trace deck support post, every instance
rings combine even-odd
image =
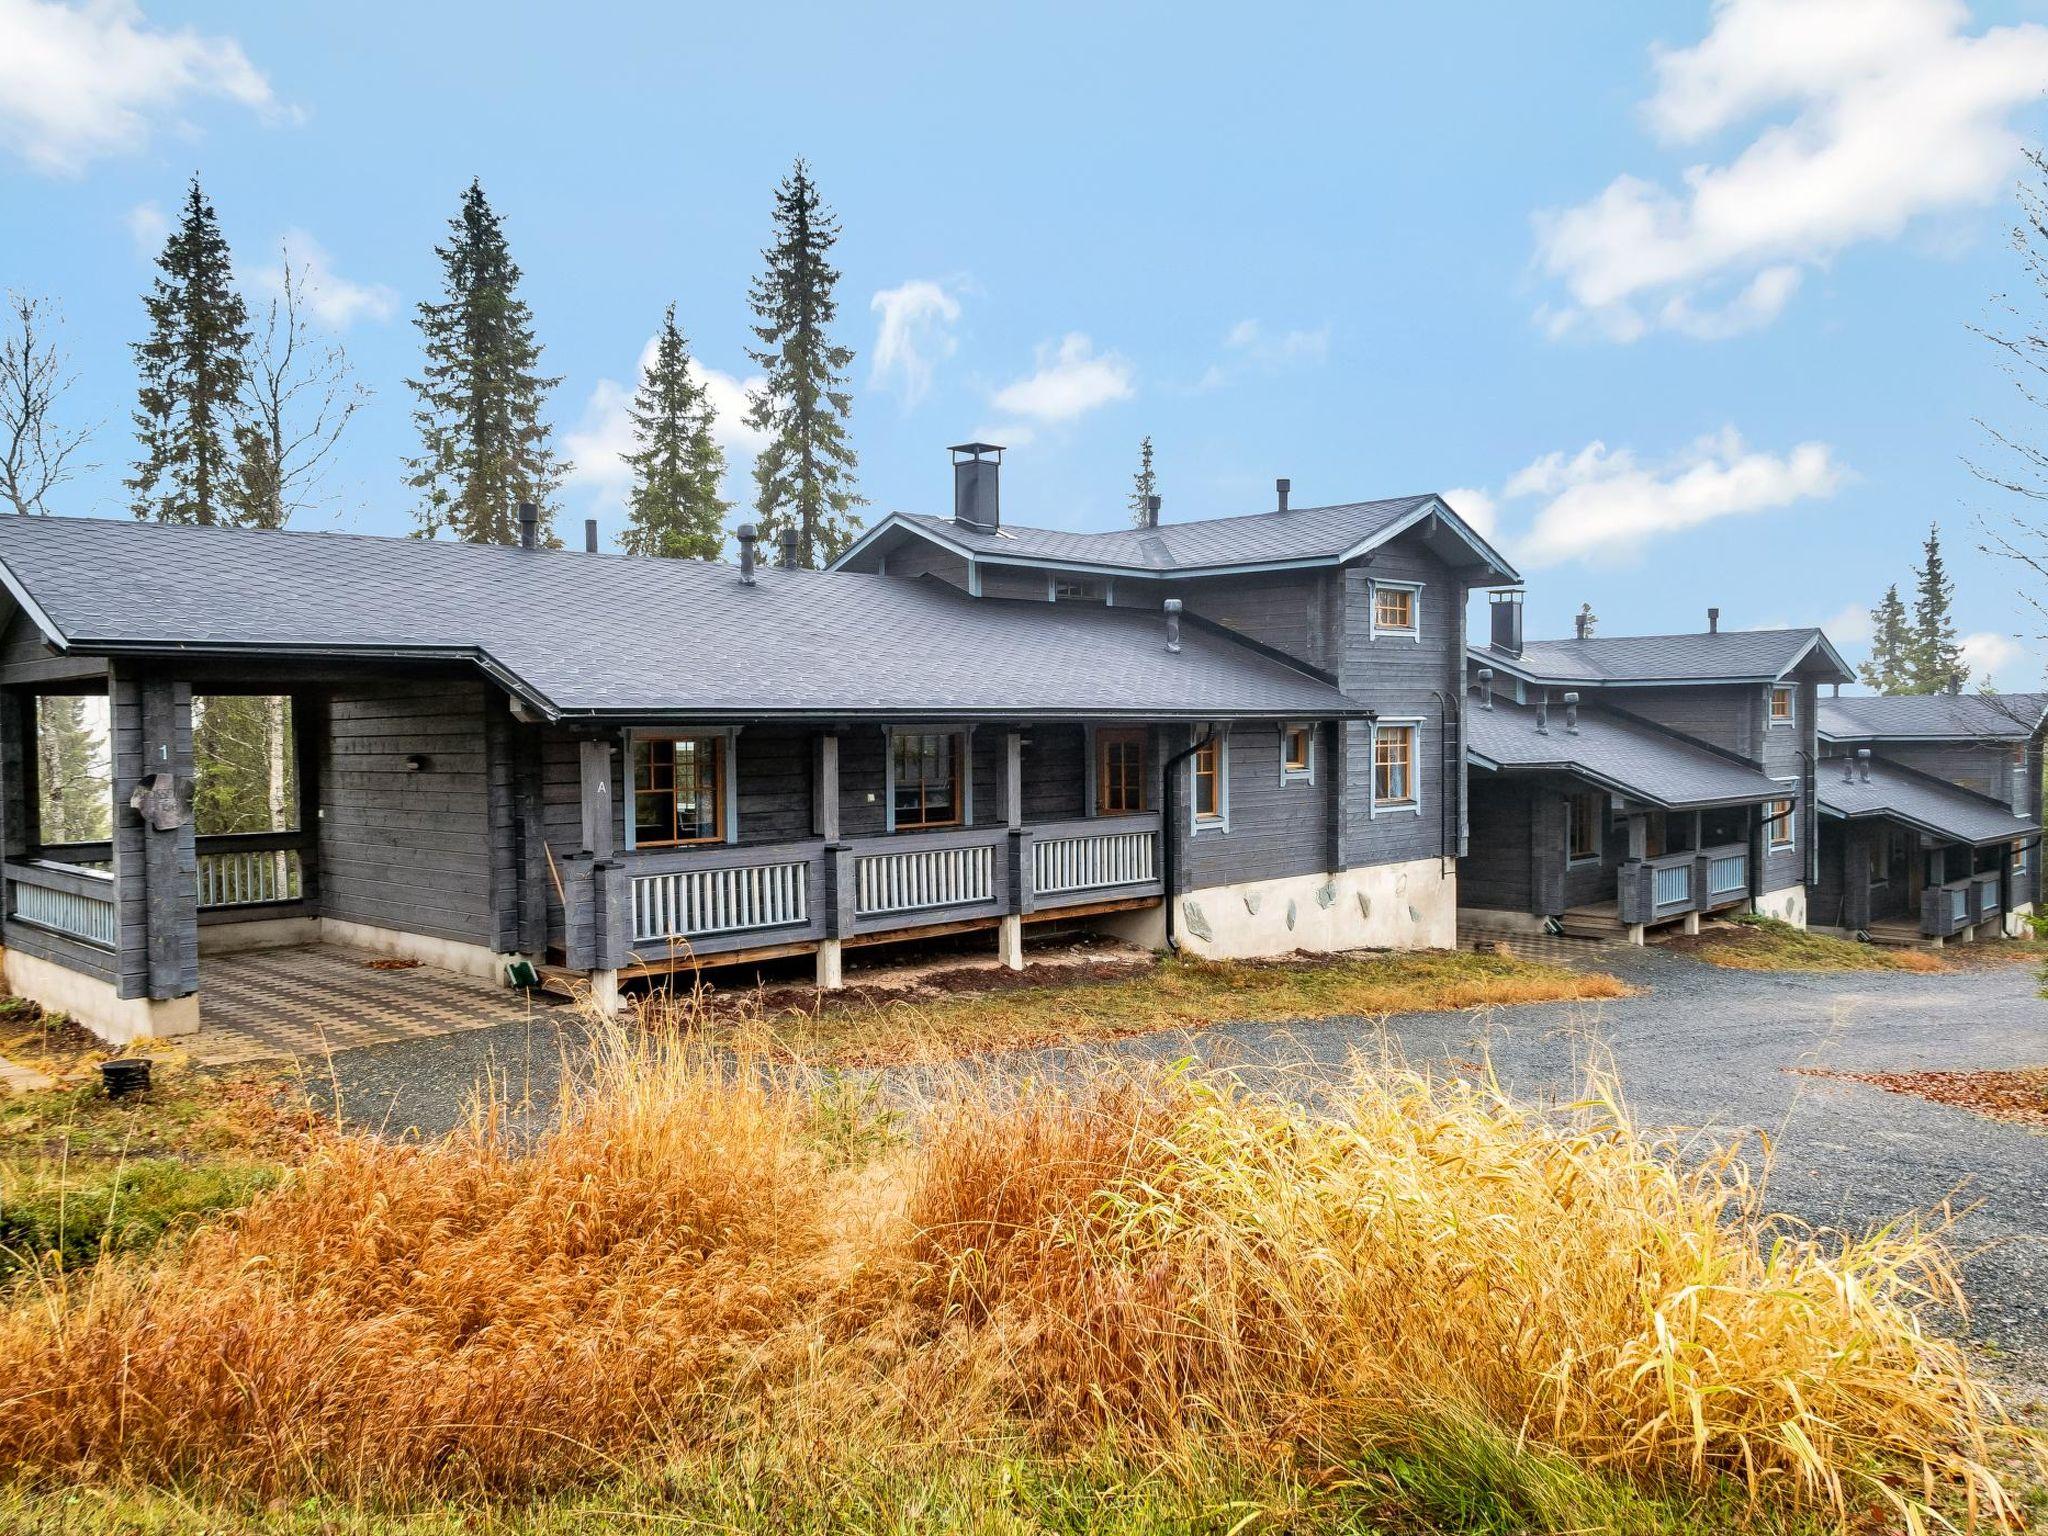
[[[1023,918],[1014,913],[1000,918],[998,925],[998,957],[1001,964],[1010,970],[1022,970],[1024,966],[1023,941]]]
[[[611,1018],[618,1013],[620,1006],[620,993],[619,974],[616,969],[600,969],[589,972],[590,990],[589,996],[591,1008],[602,1017]]]
[[[1701,915],[1698,909],[1685,913],[1682,922],[1682,932],[1687,935],[1696,935],[1700,932],[1701,920]]]
[[[844,985],[843,966],[843,941],[837,938],[826,938],[819,941],[815,956],[816,962],[816,988],[821,991],[842,989]]]
[[[1642,923],[1634,923],[1627,926],[1627,942],[1637,947],[1644,947],[1646,943],[1646,925]]]

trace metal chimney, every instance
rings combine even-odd
[[[1291,479],[1284,477],[1276,479],[1275,485],[1276,489],[1277,506],[1276,510],[1281,513],[1289,511],[1289,501],[1291,489]]]
[[[538,548],[537,509],[534,503],[527,501],[522,501],[517,504],[520,548],[531,550]]]
[[[1547,688],[1539,690],[1535,724],[1536,734],[1549,735],[1548,716],[1549,697]]]
[[[1476,681],[1478,685],[1480,706],[1488,711],[1493,708],[1493,685],[1495,673],[1491,667],[1480,667],[1476,673]]]
[[[1566,691],[1562,696],[1565,709],[1565,729],[1568,734],[1578,734],[1578,717],[1579,695],[1576,691]]]
[[[1709,607],[1707,611],[1708,623],[1708,634],[1717,635],[1719,631],[1719,623],[1721,610],[1717,607]]]
[[[1523,651],[1523,609],[1524,593],[1519,589],[1502,589],[1491,592],[1491,647],[1505,656],[1520,657]]]
[[[1000,529],[999,494],[999,471],[1003,447],[993,444],[971,442],[952,446],[955,481],[955,523],[971,531],[992,535]]]
[[[1151,494],[1146,497],[1145,504],[1145,511],[1146,527],[1156,529],[1159,525],[1161,505],[1161,497],[1157,494]]]
[[[1575,617],[1575,631],[1577,639],[1582,641],[1593,637],[1596,623],[1596,617],[1589,603],[1582,603],[1582,608]]]
[[[1853,755],[1845,754],[1843,758],[1843,774],[1842,778],[1844,783],[1853,783],[1855,779],[1855,760]]]
[[[1166,649],[1171,653],[1178,654],[1181,650],[1181,625],[1182,601],[1177,598],[1168,598],[1164,603],[1167,636]]]
[[[1862,782],[1869,783],[1871,779],[1871,751],[1867,748],[1860,748],[1856,754]]]
[[[780,536],[780,564],[783,569],[795,570],[798,566],[798,552],[799,540],[796,528],[793,524],[785,527]]]
[[[598,553],[599,545],[598,522],[594,517],[585,520],[585,553]]]
[[[756,584],[756,546],[758,531],[753,523],[745,523],[736,530],[740,549],[740,583],[750,586]]]

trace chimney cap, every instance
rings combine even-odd
[[[950,445],[948,451],[956,455],[964,454],[972,458],[979,458],[991,454],[995,455],[999,463],[1002,452],[1006,451],[1005,446],[977,441]]]

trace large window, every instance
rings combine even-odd
[[[102,841],[110,836],[112,792],[108,729],[108,702],[105,696],[50,695],[36,699],[38,840],[49,845]]]
[[[1792,847],[1795,841],[1795,801],[1785,798],[1766,802],[1764,809],[1768,848],[1778,850]]]
[[[964,735],[950,732],[898,733],[891,738],[893,825],[898,829],[939,827],[958,824],[962,819],[961,784]]]
[[[1133,813],[1145,810],[1146,733],[1140,729],[1101,730],[1097,734],[1096,811],[1102,815]]]
[[[1601,854],[1601,826],[1606,807],[1606,796],[1597,792],[1583,792],[1570,795],[1567,800],[1568,860],[1577,863],[1598,860]]]
[[[723,837],[724,779],[724,739],[719,737],[635,737],[633,745],[633,786],[634,846],[661,847],[720,841]]]
[[[297,770],[292,702],[287,695],[194,695],[192,707],[192,737],[195,767],[194,828],[200,836],[285,832],[298,829]]]
[[[1374,808],[1409,808],[1417,805],[1416,758],[1416,728],[1410,724],[1375,725],[1373,740],[1374,779]]]
[[[1205,741],[1195,750],[1190,763],[1192,786],[1192,813],[1196,824],[1222,825],[1226,818],[1225,754],[1223,737],[1215,736]]]

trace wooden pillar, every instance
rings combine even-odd
[[[840,736],[827,732],[816,736],[813,781],[813,828],[824,841],[820,885],[822,930],[816,953],[815,983],[820,990],[836,990],[843,986],[843,940],[852,928],[854,899],[852,851],[841,839]]]
[[[297,784],[296,825],[300,838],[301,897],[307,917],[318,917],[321,910],[321,809],[323,797],[323,765],[327,754],[330,729],[328,703],[324,693],[301,690],[290,695],[294,759]]]
[[[198,988],[196,846],[191,809],[193,769],[190,684],[161,676],[118,669],[111,672],[110,706],[113,795],[113,856],[117,911],[117,995],[124,998],[174,999],[194,994]],[[161,782],[167,784],[177,808],[147,819],[131,802],[137,791]]]
[[[1022,803],[1021,754],[1023,738],[1022,733],[1011,729],[1003,737],[1002,754],[999,763],[999,799],[1004,825],[1013,830],[1023,826]]]
[[[15,861],[30,856],[35,835],[33,715],[35,698],[10,689],[0,691],[0,857]]]
[[[622,873],[616,861],[616,817],[612,776],[613,742],[606,736],[579,741],[579,794],[583,851],[589,862],[590,898],[590,968],[593,1005],[607,1014],[617,1002],[617,966],[627,938],[619,932],[620,916],[616,876]]]
[[[581,844],[583,851],[595,858],[610,859],[616,851],[616,817],[612,776],[613,743],[606,737],[587,737],[579,741]]]
[[[828,843],[837,842],[840,836],[841,812],[839,770],[840,754],[840,736],[831,732],[821,732],[814,739],[813,790],[813,831]]]

